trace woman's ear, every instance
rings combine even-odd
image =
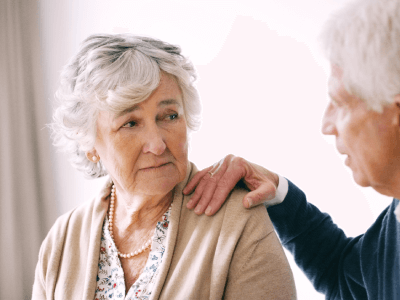
[[[88,151],[85,153],[87,158],[88,158],[89,161],[96,163],[100,160],[100,158],[95,149],[94,149],[90,151]]]

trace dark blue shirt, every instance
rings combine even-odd
[[[326,295],[326,299],[344,299],[375,300],[400,299],[400,224],[396,219],[394,211],[399,202],[396,198],[391,205],[385,209],[365,234],[352,238],[346,237],[343,231],[334,224],[330,216],[322,212],[315,206],[307,202],[305,194],[290,181],[288,193],[283,202],[275,206],[268,207],[268,212],[284,247],[292,253],[297,264],[311,281],[316,290]]]

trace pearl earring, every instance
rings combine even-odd
[[[98,157],[97,156],[93,156],[92,159],[95,163],[98,159]]]

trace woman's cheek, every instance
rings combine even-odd
[[[182,132],[182,138],[179,140],[181,140],[179,144],[179,146],[182,152],[184,152],[187,157],[188,147],[188,140],[186,128],[185,127],[185,131]]]

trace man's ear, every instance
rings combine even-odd
[[[92,162],[97,163],[100,159],[99,155],[98,155],[96,150],[95,149],[91,149],[93,150],[88,151],[85,153],[88,160]]]

